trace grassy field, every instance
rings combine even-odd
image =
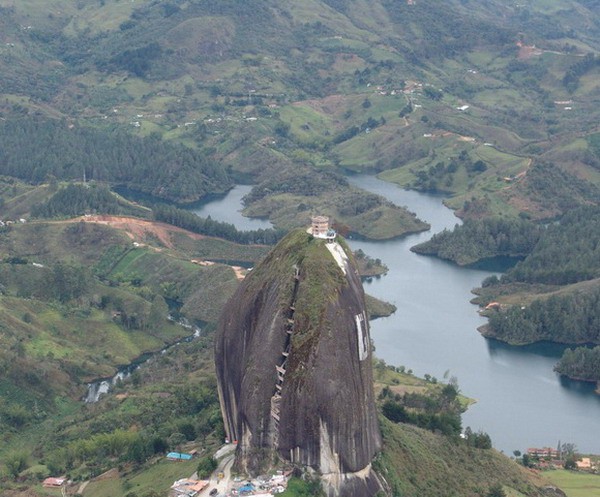
[[[588,474],[579,472],[563,470],[547,471],[542,473],[544,477],[560,488],[566,493],[567,497],[600,497],[600,475]]]
[[[81,372],[89,377],[96,377],[110,374],[116,366],[126,364],[144,352],[161,348],[165,343],[173,341],[189,333],[188,331],[167,321],[150,331],[134,330],[126,330],[114,322],[109,313],[97,310],[85,311],[74,310],[33,299],[26,300],[17,298],[4,297],[0,303],[0,320],[5,323],[10,323],[13,329],[28,337],[24,347],[26,355],[40,361],[57,361],[81,368]]]
[[[280,111],[280,118],[291,126],[290,131],[297,139],[305,142],[314,141],[324,138],[325,134],[331,131],[333,124],[329,118],[322,113],[317,112],[312,108],[306,105],[283,106]]]
[[[400,369],[388,366],[382,361],[376,360],[374,364],[374,372],[375,392],[378,394],[385,386],[389,387],[396,393],[404,394],[405,393],[433,393],[439,391],[443,386],[445,381],[440,383],[436,378],[429,381],[413,375],[411,370],[404,371],[402,366]],[[465,410],[471,405],[477,401],[459,393],[459,400],[462,406]]]
[[[84,489],[83,497],[112,497],[120,495],[124,495],[128,492],[142,493],[152,490],[158,492],[158,495],[166,495],[174,481],[183,478],[188,478],[195,472],[197,465],[197,460],[177,462],[168,461],[166,458],[162,458],[141,473],[134,473],[124,476],[117,476],[109,478],[105,480],[93,481]]]

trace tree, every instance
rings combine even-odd
[[[178,450],[180,446],[181,445],[186,442],[186,438],[184,434],[178,432],[174,432],[176,433],[172,433],[168,438],[168,441],[169,447],[174,448]]]
[[[155,454],[160,453],[166,452],[168,448],[168,444],[167,443],[164,439],[159,436],[155,436],[152,441],[152,449]]]
[[[481,431],[475,434],[474,446],[477,448],[484,449],[491,449],[492,447],[492,442],[490,436],[486,433]]]
[[[160,324],[164,322],[168,314],[169,310],[168,306],[165,300],[161,295],[158,294],[153,298],[148,319],[148,327],[155,327],[160,326]]]
[[[563,443],[560,448],[561,453],[562,452],[563,456],[570,456],[575,457],[577,450],[577,446],[573,443]]]
[[[481,286],[484,288],[496,285],[498,285],[500,281],[497,275],[496,276],[495,274],[488,277],[487,277],[482,281]]]
[[[11,476],[15,478],[24,470],[28,467],[28,454],[24,451],[14,451],[7,455],[4,461],[6,467]]]
[[[15,428],[20,428],[31,420],[32,416],[32,412],[26,408],[22,405],[18,404],[10,404],[9,406],[3,407],[1,413],[4,421],[8,424]],[[21,342],[18,343],[22,346]]]
[[[141,463],[146,460],[150,453],[150,448],[148,443],[140,436],[131,443],[128,449],[126,458],[137,463]]]
[[[88,290],[91,278],[89,270],[82,266],[68,264],[60,262],[54,266],[54,267],[48,283],[53,292],[56,299],[64,303],[82,296]]]
[[[481,431],[473,432],[471,428],[467,427],[464,432],[464,438],[467,444],[470,446],[481,449],[491,449],[492,445],[491,437],[485,432]]]
[[[177,427],[179,433],[183,434],[185,436],[186,440],[191,441],[195,439],[196,437],[196,431],[194,425],[188,421],[184,421],[184,422],[179,423],[178,428]]]
[[[199,479],[205,479],[209,478],[212,473],[216,469],[218,465],[216,460],[211,456],[205,456],[199,460],[197,471],[197,475]]]
[[[413,111],[413,108],[411,102],[409,102],[399,113],[399,117],[404,117],[409,114]]]
[[[479,172],[483,172],[487,170],[487,165],[481,160],[479,160],[475,162],[472,167],[474,171]]]
[[[495,483],[497,484],[492,485],[488,491],[487,496],[488,497],[506,497],[506,494],[501,484],[499,483]]]
[[[290,125],[281,121],[280,121],[275,125],[274,130],[274,132],[278,135],[282,137],[287,137],[289,133],[290,129]]]
[[[424,95],[433,100],[440,101],[443,95],[442,91],[438,90],[433,89],[435,88],[429,87],[425,87],[423,91]]]
[[[405,408],[397,403],[389,400],[384,403],[382,407],[382,411],[385,417],[394,422],[408,422],[408,414]]]

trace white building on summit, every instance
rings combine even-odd
[[[311,222],[311,234],[316,238],[325,239],[329,241],[333,241],[336,236],[336,232],[330,228],[329,221],[329,217],[320,215],[312,217]]]

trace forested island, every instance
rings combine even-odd
[[[489,320],[489,325],[483,329],[485,335],[514,344],[526,344],[541,341],[550,341],[569,344],[600,343],[600,286],[596,284],[590,288],[583,289],[562,294],[556,292],[547,297],[539,296],[527,306],[514,305],[497,311],[492,311],[488,314]]]

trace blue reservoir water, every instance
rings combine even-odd
[[[354,250],[360,248],[372,257],[381,259],[389,268],[388,275],[365,282],[365,292],[394,304],[399,308],[394,315],[371,322],[371,333],[376,349],[375,354],[389,364],[406,366],[420,376],[428,373],[442,380],[445,374],[457,377],[462,393],[478,401],[463,416],[463,426],[489,432],[495,447],[510,455],[514,449],[522,450],[534,446],[556,446],[558,441],[575,443],[581,452],[600,453],[600,396],[593,393],[594,385],[561,379],[552,369],[564,347],[551,344],[540,344],[524,347],[515,347],[481,337],[476,329],[487,321],[478,315],[476,306],[469,303],[472,289],[493,272],[478,269],[463,268],[444,261],[410,252],[410,247],[430,238],[433,234],[461,222],[442,203],[442,197],[404,190],[370,176],[351,176],[349,181],[359,187],[381,195],[398,205],[407,207],[432,226],[430,231],[387,241],[350,241]],[[241,217],[241,198],[252,187],[239,185],[224,196],[210,202],[195,210],[200,215],[235,224],[240,229],[269,228],[270,222]]]
[[[252,186],[248,185],[237,185],[224,195],[215,197],[204,203],[198,204],[189,209],[201,217],[206,217],[210,216],[212,219],[233,224],[237,227],[238,230],[246,231],[273,228],[272,224],[268,220],[244,217],[241,212],[243,208],[242,199],[251,190]]]
[[[509,454],[514,450],[537,446],[556,446],[558,441],[575,443],[581,452],[600,453],[600,396],[594,393],[595,385],[562,379],[552,370],[565,347],[553,344],[538,344],[525,347],[515,347],[482,337],[476,329],[487,321],[478,315],[476,306],[469,303],[472,297],[471,290],[493,272],[459,267],[438,259],[411,253],[410,247],[428,239],[435,233],[461,222],[443,205],[440,197],[404,190],[370,176],[349,177],[355,185],[386,197],[398,205],[406,206],[433,227],[430,231],[386,242],[352,241],[353,249],[360,248],[373,257],[379,258],[389,266],[389,272],[385,277],[364,283],[366,292],[395,304],[398,309],[394,315],[370,323],[377,356],[394,365],[404,365],[421,376],[427,373],[442,379],[445,373],[457,376],[462,392],[478,401],[463,416],[463,425],[489,432],[495,447]]]

